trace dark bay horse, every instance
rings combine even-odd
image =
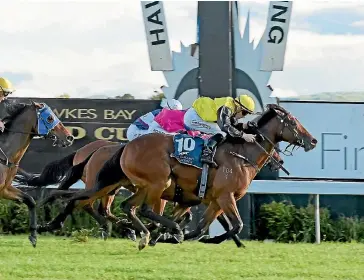
[[[44,200],[42,204],[52,202],[57,198],[73,196],[74,191],[64,191],[71,187],[76,182],[80,179],[85,183],[85,189],[90,189],[96,184],[97,175],[101,169],[115,154],[120,149],[120,145],[116,145],[105,145],[92,152],[90,148],[88,149],[89,153],[83,153],[83,161],[74,166],[66,173],[66,177],[62,180],[57,190],[51,192],[51,194]],[[98,209],[94,209],[93,202],[85,205],[81,208],[91,215],[99,224],[102,230],[102,237],[104,238],[109,235],[108,228],[106,224],[106,220],[121,225],[122,235],[134,240],[136,239],[135,232],[130,229],[130,222],[122,221],[111,213],[111,206],[116,194],[118,193],[122,186],[118,185],[114,191],[100,198],[100,203]],[[120,182],[123,178],[119,163],[118,163],[120,155],[116,155],[117,162],[112,161],[106,165],[113,169],[113,170],[108,177],[115,183]],[[153,210],[157,213],[163,214],[166,203],[165,199],[155,205]],[[192,220],[192,214],[189,207],[186,212],[184,219],[182,221],[185,225]],[[283,162],[276,150],[273,155],[273,158],[282,164]],[[277,165],[273,162],[269,160],[270,168],[273,170],[277,170]],[[156,224],[150,224],[147,228],[150,230],[155,228]],[[57,229],[62,225],[58,222],[58,227],[49,228],[49,230],[53,230]]]
[[[120,205],[137,230],[143,234],[139,244],[139,249],[143,249],[149,242],[151,234],[135,214],[136,207],[141,206],[140,212],[143,216],[172,230],[178,240],[182,242],[184,237],[179,225],[175,222],[154,212],[153,207],[161,198],[167,200],[174,201],[176,197],[176,190],[180,193],[177,203],[186,209],[191,206],[203,203],[208,206],[196,230],[185,235],[186,240],[198,237],[207,230],[212,221],[224,213],[228,223],[232,225],[226,233],[214,239],[225,240],[240,232],[243,224],[235,202],[245,195],[248,187],[258,171],[267,161],[276,144],[282,141],[304,148],[306,152],[312,150],[316,146],[317,142],[302,125],[299,121],[281,106],[270,104],[262,114],[253,120],[256,125],[256,130],[263,138],[257,143],[245,143],[242,139],[229,137],[218,147],[215,156],[218,167],[212,168],[208,175],[208,180],[206,196],[201,200],[198,196],[198,181],[202,171],[198,168],[182,164],[170,155],[175,151],[173,137],[159,134],[148,134],[134,140],[124,146],[120,159],[120,166],[125,175],[121,185],[135,192]],[[113,191],[116,185],[100,180],[92,190],[81,191],[73,196],[64,210],[59,216],[67,216],[76,206],[76,202],[80,200],[78,206],[82,206],[95,200]],[[178,214],[183,216],[183,210]]]
[[[30,230],[29,240],[35,248],[37,240],[36,230],[37,226],[35,206],[35,201],[30,195],[12,186],[12,182],[18,169],[19,163],[26,151],[30,143],[34,136],[38,136],[52,139],[54,146],[66,147],[72,145],[74,138],[45,103],[36,103],[32,101],[31,104],[17,103],[6,101],[5,106],[8,116],[3,120],[5,124],[5,128],[4,132],[0,134],[0,198],[7,199],[26,204],[29,210]]]

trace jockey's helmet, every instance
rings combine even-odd
[[[182,110],[183,108],[182,104],[178,100],[174,99],[162,99],[161,103],[161,107],[163,108],[167,108],[173,110]]]
[[[246,95],[240,95],[234,99],[237,104],[238,102],[238,104],[241,108],[242,109],[250,114],[252,114],[254,111],[255,107],[255,103],[253,99],[250,96]]]
[[[16,90],[13,87],[12,83],[7,79],[2,77],[0,77],[0,97],[5,97],[14,92]]]

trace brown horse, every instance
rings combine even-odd
[[[35,248],[37,240],[36,230],[37,226],[35,206],[35,201],[30,195],[12,186],[12,182],[18,169],[19,163],[27,149],[34,136],[50,138],[54,141],[53,146],[57,145],[62,147],[66,147],[72,145],[74,139],[70,132],[63,125],[46,104],[32,102],[31,104],[17,103],[10,103],[8,100],[5,104],[8,115],[4,120],[5,126],[4,132],[0,134],[0,145],[1,149],[0,160],[0,198],[3,198],[26,204],[29,210],[30,230],[29,240]]]
[[[108,167],[113,168],[112,172],[108,175],[108,179],[116,183],[123,179],[122,172],[118,163],[120,155],[116,154],[119,149],[120,151],[120,145],[107,145],[99,148],[95,151],[88,149],[89,153],[83,153],[84,156],[83,161],[72,167],[67,173],[65,178],[60,185],[57,190],[53,191],[43,202],[42,204],[46,204],[53,201],[57,198],[73,196],[74,191],[64,191],[71,187],[74,183],[80,179],[85,183],[85,188],[90,189],[96,184],[96,176],[104,165],[108,161],[115,155],[117,160],[116,164],[113,164],[113,160],[108,163]],[[93,202],[83,206],[83,210],[90,214],[100,224],[102,231],[102,237],[107,237],[109,234],[105,218],[109,221],[117,224],[121,224],[122,234],[127,237],[133,240],[136,240],[135,232],[130,229],[130,223],[119,219],[111,213],[110,207],[116,195],[122,186],[120,185],[112,192],[101,198],[98,210],[94,210]],[[166,200],[159,200],[161,201],[154,206],[154,211],[162,215],[166,204]],[[183,227],[192,220],[192,214],[188,208],[180,226]],[[275,150],[273,158],[281,164],[283,164],[283,161]],[[273,162],[269,161],[271,170],[277,170],[278,166]],[[156,227],[154,223],[146,227],[150,230]],[[60,228],[61,223],[57,224]],[[54,227],[52,230],[58,229]],[[87,147],[86,145],[83,149]]]
[[[142,238],[139,243],[139,249],[143,248],[148,244],[151,234],[135,214],[136,207],[141,206],[140,212],[143,216],[172,230],[176,238],[181,242],[183,238],[183,233],[177,223],[159,215],[152,210],[155,204],[161,199],[173,201],[178,197],[178,204],[185,208],[202,203],[208,206],[203,217],[196,230],[185,235],[186,240],[198,237],[206,231],[213,220],[223,212],[232,226],[228,232],[215,238],[225,240],[240,232],[243,224],[235,202],[245,195],[248,187],[260,168],[265,164],[277,143],[284,141],[304,148],[306,152],[313,149],[317,145],[317,140],[311,136],[298,120],[283,108],[277,105],[270,104],[265,111],[252,122],[254,130],[261,136],[261,140],[254,143],[245,143],[239,138],[228,137],[217,149],[215,158],[219,166],[209,171],[206,196],[201,200],[197,195],[197,183],[201,174],[201,169],[183,164],[170,156],[175,151],[173,137],[159,134],[150,134],[137,138],[124,146],[120,159],[121,170],[126,174],[122,186],[136,192],[120,205],[132,221],[135,228],[142,233]],[[82,206],[111,192],[116,188],[115,184],[99,181],[92,190],[81,191],[73,196],[64,210],[58,217],[66,217],[75,208],[77,200],[82,200],[78,206]],[[179,218],[185,212],[181,211],[175,219]]]

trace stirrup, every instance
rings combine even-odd
[[[201,156],[201,161],[202,163],[206,163],[213,166],[213,167],[217,167],[218,166],[216,162],[214,161],[213,157],[213,153],[211,153],[207,155],[206,154]]]

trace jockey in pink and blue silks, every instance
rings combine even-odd
[[[202,133],[199,131],[195,131],[191,130],[185,126],[184,120],[184,116],[187,110],[183,110],[181,104],[181,107],[177,109],[173,109],[169,104],[169,100],[162,100],[161,106],[165,107],[154,119],[149,128],[149,133],[159,133],[171,135],[175,135],[179,133],[186,133],[194,137]],[[165,103],[168,106],[164,106]]]
[[[156,117],[164,110],[169,110],[178,111],[182,110],[182,105],[178,100],[172,99],[170,100],[162,100],[161,105],[162,109],[157,109],[142,116],[135,120],[133,124],[130,125],[127,131],[127,138],[130,142],[134,139],[143,135],[155,132],[150,129],[151,125],[153,124],[154,129],[159,129],[157,125],[152,123],[154,122],[155,117]],[[162,130],[157,132],[163,133],[165,133],[161,127],[159,128]]]

